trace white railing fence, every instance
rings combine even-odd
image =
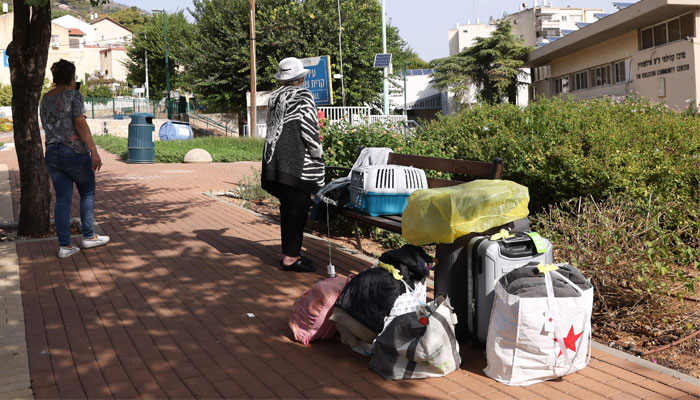
[[[368,122],[371,123],[375,123],[379,122],[386,123],[397,123],[403,121],[407,121],[407,115],[370,115]]]
[[[370,107],[318,107],[318,110],[324,114],[326,120],[327,120],[331,123],[342,121],[353,123],[358,120],[365,119],[370,115]]]
[[[267,130],[267,125],[265,124],[257,124],[256,128],[256,132],[254,137],[259,138],[265,138]],[[244,127],[244,136],[249,137],[250,137],[250,126],[251,125],[247,124]]]
[[[406,115],[371,115],[370,111],[370,107],[328,107],[322,106],[317,109],[323,113],[326,122],[332,124],[344,121],[353,125],[380,123],[397,123],[408,120]],[[257,124],[256,137],[265,137],[267,129],[266,124]],[[244,135],[249,137],[249,125],[245,125],[245,130]]]

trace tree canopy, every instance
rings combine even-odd
[[[245,0],[195,0],[192,12],[196,32],[186,67],[196,91],[221,108],[239,110],[245,107],[245,94],[249,89],[250,80],[249,37],[249,2]],[[257,86],[259,90],[269,90],[275,87],[274,74],[281,59],[292,56],[300,58],[331,55],[331,75],[340,73],[338,42],[338,10],[336,0],[308,0],[300,1],[278,0],[258,0],[256,14]],[[341,3],[341,11],[343,31],[343,69],[347,104],[378,103],[382,85],[381,71],[372,67],[374,55],[382,51],[381,8],[377,0],[357,0]],[[395,27],[387,26],[387,48],[394,56],[394,65],[399,69],[409,52]],[[335,103],[341,103],[340,82],[336,79],[333,83]]]
[[[118,11],[108,16],[111,17],[110,18],[119,23],[128,29],[133,32],[137,31],[150,19],[148,15],[143,12],[142,10],[137,7],[130,7]]]
[[[150,98],[162,98],[167,97],[165,65],[164,26],[163,16],[159,14],[148,18],[139,30],[134,33],[132,42],[127,49],[128,58],[126,65],[128,71],[127,78],[129,85],[136,86],[142,86],[145,81],[145,66],[144,59],[146,50],[148,53],[149,81]],[[184,72],[184,66],[189,62],[188,57],[189,52],[187,48],[192,45],[193,31],[192,26],[186,19],[182,10],[174,13],[166,13],[167,24],[170,84],[171,89],[179,88],[184,89],[189,89],[187,76]]]
[[[432,61],[432,66],[436,71],[433,78],[434,85],[443,90],[448,90],[455,93],[455,100],[459,103],[463,103],[469,93],[470,84],[474,85],[481,101],[488,103],[500,103],[506,101],[515,104],[518,87],[527,83],[522,80],[524,74],[521,70],[524,66],[529,53],[534,49],[530,46],[525,46],[522,40],[513,34],[510,20],[503,18],[498,23],[495,31],[490,36],[476,38],[474,46],[461,50],[460,54]]]

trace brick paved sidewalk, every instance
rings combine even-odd
[[[128,165],[103,152],[104,168],[98,175],[96,219],[113,240],[108,246],[85,250],[68,259],[57,259],[57,243],[54,239],[17,244],[31,387],[36,398],[417,398],[697,398],[700,394],[696,380],[679,379],[595,348],[589,368],[565,378],[524,388],[504,386],[484,376],[482,369],[486,364],[480,353],[464,348],[462,369],[444,378],[402,382],[386,381],[367,368],[369,359],[351,351],[336,339],[306,347],[292,341],[287,323],[292,302],[323,275],[283,273],[275,268],[280,257],[278,226],[249,212],[202,195],[202,191],[226,189],[250,172],[251,163],[200,165]],[[372,260],[336,251],[333,262],[344,273],[368,268]],[[18,215],[18,172],[14,152],[0,152],[0,163],[9,165],[14,201],[14,216]],[[319,267],[327,262],[325,242],[306,238],[307,252]]]

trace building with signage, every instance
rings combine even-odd
[[[580,98],[607,96],[621,97],[633,93],[657,102],[663,102],[675,109],[684,109],[692,104],[697,105],[700,97],[700,40],[697,36],[697,30],[700,23],[700,0],[643,0],[636,3],[616,3],[618,11],[536,50],[530,54],[528,64],[533,70],[533,82],[530,88],[530,98],[542,96],[574,96]]]

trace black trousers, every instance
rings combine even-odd
[[[308,217],[309,212],[312,202],[309,194],[294,187],[275,182],[266,182],[265,188],[271,194],[279,199],[280,204],[282,254],[291,257],[300,256],[303,237],[303,230]]]

